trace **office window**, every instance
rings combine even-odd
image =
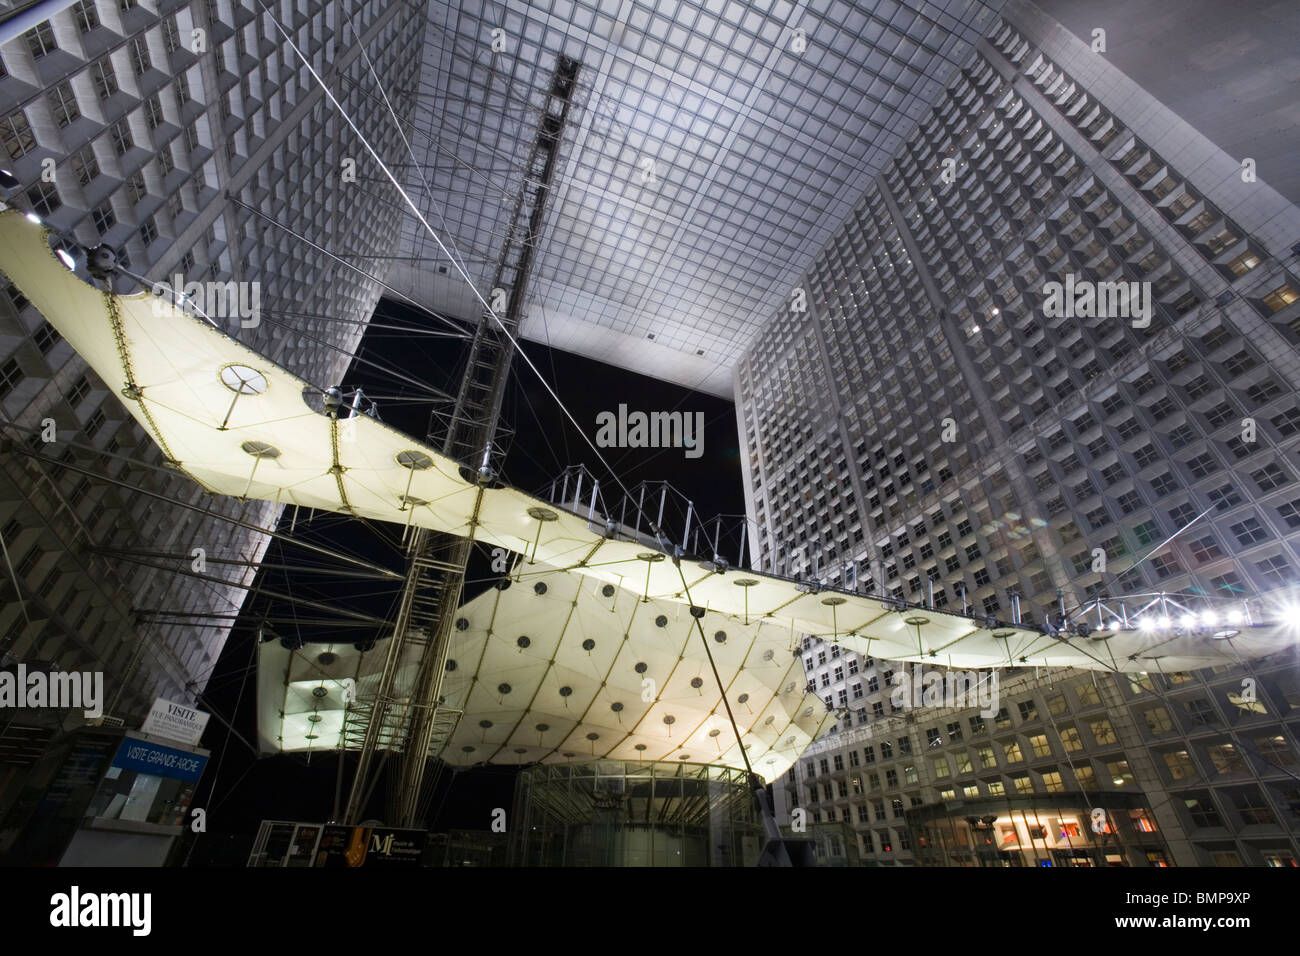
[[[1196,777],[1196,767],[1188,751],[1184,750],[1164,752],[1161,756],[1172,779],[1178,780]]]
[[[142,75],[152,67],[150,56],[144,36],[139,36],[129,41],[128,46],[129,56],[135,75]]]
[[[1271,418],[1271,422],[1281,435],[1288,437],[1300,431],[1300,409],[1294,408],[1285,411],[1278,415]]]
[[[1143,716],[1150,731],[1154,734],[1164,733],[1173,729],[1172,719],[1168,711],[1163,707],[1154,707],[1143,712]]]
[[[1237,418],[1238,414],[1236,410],[1230,403],[1222,402],[1209,409],[1205,412],[1207,420],[1213,428],[1217,428]]]
[[[62,339],[61,334],[47,321],[43,320],[40,326],[33,335],[33,340],[42,354],[47,355]]]
[[[1083,743],[1076,727],[1072,726],[1067,726],[1060,729],[1060,736],[1064,750],[1068,753],[1078,752],[1083,749]]]
[[[105,425],[107,420],[102,408],[96,410],[87,420],[83,429],[84,433],[90,438],[94,438]]]
[[[1103,745],[1116,743],[1117,739],[1112,725],[1109,720],[1103,719],[1090,722],[1089,725],[1090,731],[1098,745]]]
[[[132,204],[137,203],[147,195],[147,190],[145,178],[141,172],[137,171],[126,178],[125,185],[128,198]]]
[[[0,399],[7,398],[17,385],[26,377],[15,359],[11,358],[0,364]]]
[[[106,201],[92,211],[92,220],[98,232],[102,235],[108,232],[116,223],[116,218],[112,208],[108,201]]]
[[[5,118],[0,124],[0,139],[3,143],[11,159],[16,160],[31,150],[36,148],[36,140],[23,110],[18,110]]]
[[[1294,575],[1288,562],[1282,556],[1274,555],[1255,563],[1256,568],[1270,585],[1283,585],[1289,583],[1294,579]]]
[[[1269,463],[1260,469],[1252,472],[1251,477],[1262,491],[1268,491],[1288,483],[1291,478],[1274,463]]]
[[[1041,775],[1044,788],[1046,792],[1055,793],[1064,791],[1064,785],[1061,775],[1059,771],[1048,771]]]
[[[1051,749],[1046,734],[1030,736],[1029,743],[1036,758],[1046,757],[1051,755]]]
[[[1184,802],[1193,824],[1198,827],[1222,827],[1222,820],[1209,794],[1198,796],[1185,797]]]
[[[1215,505],[1217,511],[1225,511],[1240,504],[1242,500],[1234,488],[1230,485],[1224,485],[1219,488],[1209,492],[1207,496]]]
[[[47,102],[57,124],[61,128],[65,128],[81,116],[79,108],[71,86],[66,80],[54,87],[47,95]]]
[[[1184,706],[1190,718],[1194,723],[1208,726],[1218,723],[1218,719],[1213,707],[1208,700],[1201,698],[1197,698],[1184,701]]]
[[[92,0],[80,0],[73,6],[74,16],[80,31],[85,34],[101,24]]]
[[[91,387],[87,376],[81,375],[74,383],[67,397],[69,404],[74,408],[78,406],[85,398],[89,394]]]
[[[23,37],[33,58],[40,59],[57,49],[51,23],[47,19],[25,33]]]
[[[1244,824],[1272,824],[1276,822],[1267,802],[1262,796],[1257,787],[1250,787],[1235,788],[1228,793]]]
[[[126,120],[120,120],[110,128],[110,141],[116,154],[120,156],[124,154],[134,146],[133,138]]]
[[[1271,312],[1277,312],[1283,309],[1300,298],[1300,294],[1288,284],[1284,283],[1264,296],[1263,303]]]
[[[1242,546],[1248,546],[1265,540],[1269,537],[1256,518],[1251,517],[1230,526],[1230,530]]]
[[[1255,747],[1262,759],[1266,762],[1276,767],[1282,767],[1293,766],[1296,762],[1296,755],[1285,737],[1279,734],[1274,734],[1254,738]]]
[[[106,100],[118,91],[119,87],[111,61],[106,57],[91,65],[89,71],[93,85],[100,100]]]
[[[1119,760],[1106,763],[1108,777],[1115,786],[1130,786],[1133,782],[1133,778],[1127,760]]]
[[[88,146],[73,154],[70,158],[70,166],[79,183],[83,186],[87,185],[101,173],[96,157],[92,148]]]
[[[1076,697],[1081,707],[1091,706],[1100,703],[1100,697],[1095,687],[1091,684],[1081,684],[1075,689]]]
[[[156,95],[148,98],[145,102],[145,118],[147,127],[152,130],[156,129],[164,122],[164,115],[161,102]]]

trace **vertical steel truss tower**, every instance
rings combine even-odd
[[[384,667],[374,693],[354,702],[344,724],[344,747],[359,747],[360,755],[344,816],[346,822],[356,824],[391,753],[401,753],[396,787],[390,792],[389,811],[395,825],[411,827],[419,824],[421,791],[429,759],[439,755],[456,726],[461,713],[444,706],[441,690],[450,633],[460,601],[483,489],[495,483],[501,451],[497,438],[502,403],[534,254],[540,235],[562,135],[568,119],[580,63],[561,56],[552,75],[536,133],[525,168],[524,183],[516,199],[495,271],[492,296],[504,291],[506,306],[499,318],[484,310],[471,341],[467,366],[444,434],[430,434],[430,441],[441,440],[443,452],[462,464],[462,475],[480,485],[467,537],[417,529],[412,536],[407,570],[392,638],[388,642]],[[399,687],[398,674],[408,660],[418,660],[413,681]],[[428,459],[403,462],[417,471],[433,464]],[[408,501],[407,505],[417,507],[424,502]]]

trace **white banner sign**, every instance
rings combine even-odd
[[[198,743],[211,714],[190,707],[158,698],[140,729],[143,733],[152,734],[193,745]]]

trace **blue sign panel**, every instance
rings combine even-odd
[[[208,758],[205,756],[127,737],[123,741],[113,761],[113,766],[146,774],[188,781],[197,781],[200,777]]]

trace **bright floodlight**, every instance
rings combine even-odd
[[[1168,628],[1171,622],[1169,617],[1166,615],[1160,615],[1157,619],[1157,626],[1162,629]]]
[[[1194,627],[1196,622],[1194,616],[1190,614],[1182,616],[1180,623],[1183,628],[1188,629]]]
[[[36,224],[41,224],[41,219],[35,213],[31,212],[27,212],[25,216],[28,220]]]
[[[1218,620],[1216,613],[1210,609],[1201,613],[1201,620],[1204,625],[1212,627],[1217,624]]]
[[[59,248],[56,252],[59,258],[68,269],[75,272],[75,261],[67,251]]]
[[[1118,632],[1121,627],[1121,623],[1118,619],[1110,623],[1109,628],[1112,632]]]

